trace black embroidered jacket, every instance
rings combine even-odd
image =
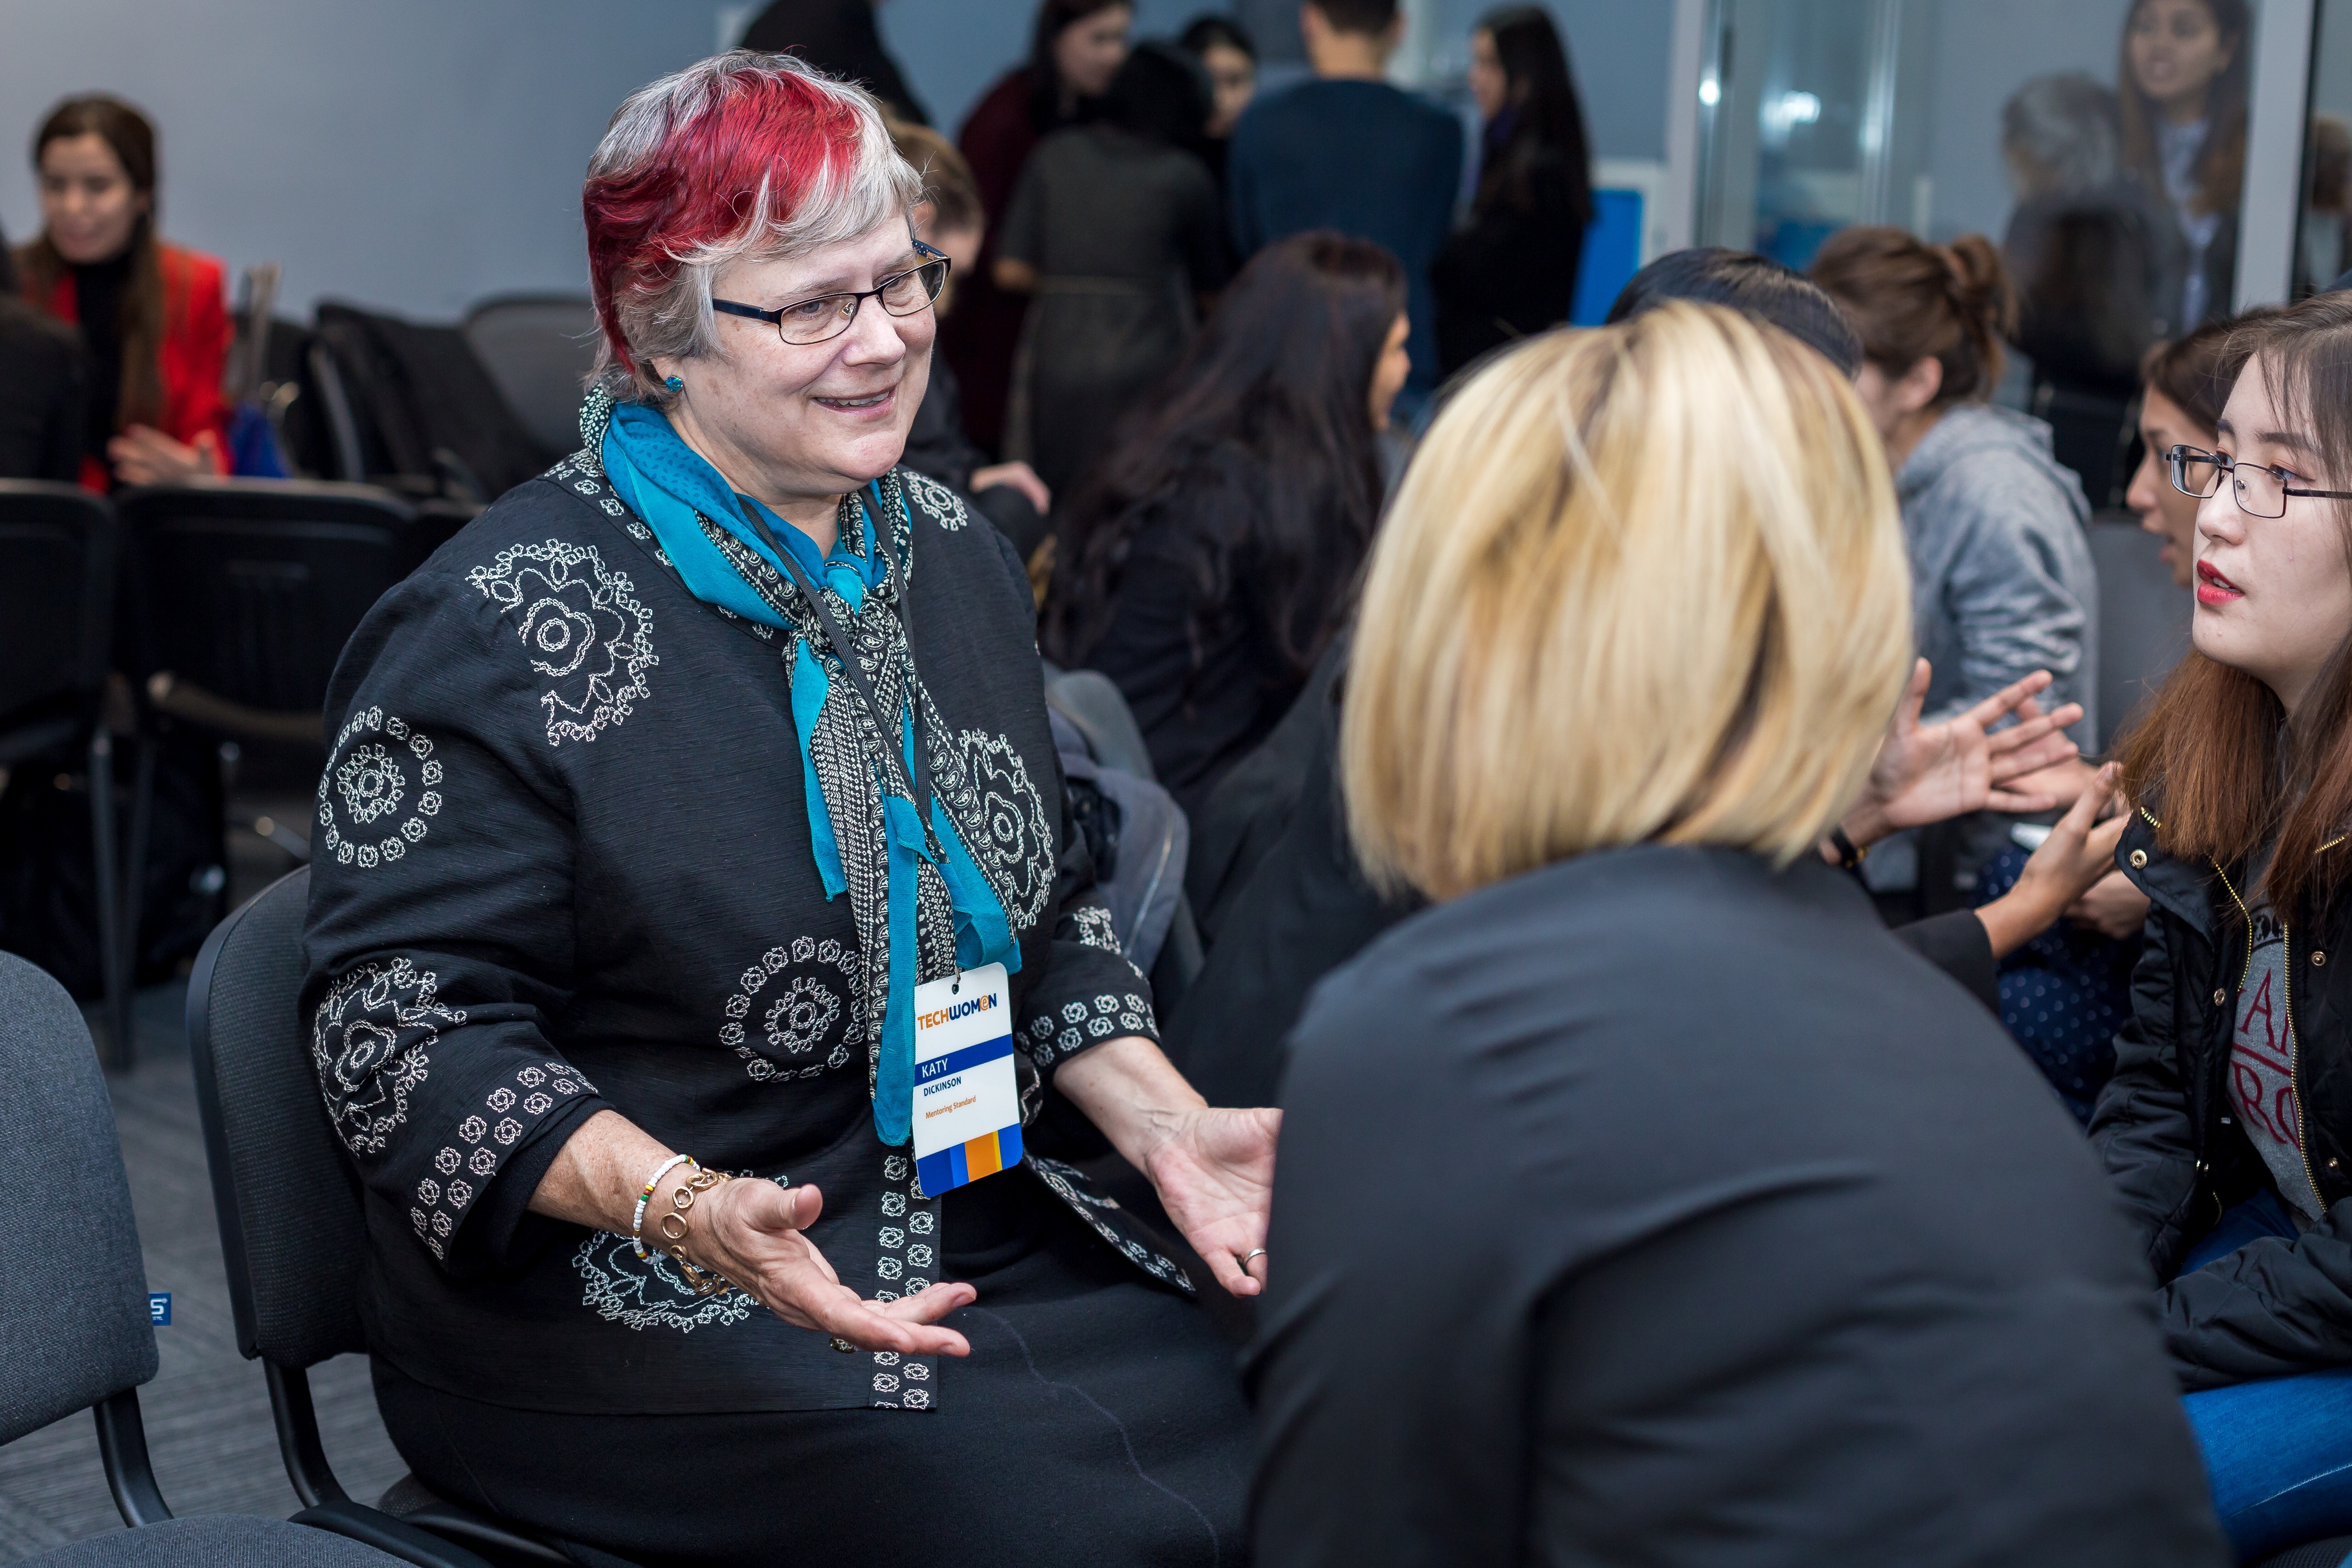
[[[697,1299],[661,1254],[641,1262],[626,1239],[530,1216],[525,1206],[566,1136],[606,1106],[709,1166],[823,1189],[824,1213],[809,1234],[847,1284],[870,1297],[916,1291],[940,1276],[941,1204],[915,1186],[910,1149],[882,1145],[871,1120],[856,936],[846,898],[825,899],[814,863],[790,702],[789,638],[700,603],[584,453],[505,496],[374,608],[345,650],[328,699],[334,742],[318,794],[303,1013],[327,1109],[365,1185],[373,1247],[361,1301],[373,1348],[420,1382],[478,1398],[538,1409],[641,1413],[930,1405],[936,1385],[926,1360],[832,1351],[824,1336],[786,1325],[739,1292]],[[1025,1122],[1037,1114],[1058,1061],[1120,1033],[1156,1037],[1148,985],[1118,952],[1081,836],[1071,830],[1045,708],[1026,577],[994,532],[943,486],[899,469],[908,515],[905,628],[947,761],[936,784],[988,826],[970,845],[1006,899],[1023,958],[1013,986]],[[1191,1282],[1070,1168],[1034,1154],[1000,1180],[1041,1180],[1139,1268],[1174,1287]]]

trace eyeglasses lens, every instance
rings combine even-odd
[[[2232,469],[2238,504],[2252,517],[2276,517],[2284,515],[2285,499],[2282,480],[2269,469],[2240,465]]]
[[[948,268],[944,261],[932,261],[887,280],[879,297],[884,308],[894,315],[914,314],[931,303],[937,297],[943,284]]]

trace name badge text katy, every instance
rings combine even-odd
[[[917,987],[915,993],[916,1036],[911,1120],[918,1176],[923,1195],[936,1196],[1015,1165],[1022,1157],[1019,1098],[1013,1059],[1009,988],[1003,965],[992,964]]]

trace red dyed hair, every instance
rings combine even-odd
[[[794,57],[738,51],[707,60],[637,91],[617,111],[591,163],[583,195],[593,295],[605,339],[604,361],[636,394],[661,402],[661,390],[647,363],[654,355],[692,355],[709,343],[709,276],[730,259],[794,254],[856,235],[919,198],[920,180],[894,150],[872,98],[857,88],[823,76]]]

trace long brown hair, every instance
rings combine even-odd
[[[1041,640],[1049,657],[1083,664],[1108,632],[1129,561],[1139,538],[1154,533],[1190,567],[1188,632],[1196,669],[1210,631],[1252,607],[1276,654],[1293,676],[1310,669],[1342,621],[1382,502],[1377,437],[1370,422],[1368,394],[1390,331],[1406,307],[1406,278],[1397,260],[1376,244],[1324,229],[1292,235],[1257,253],[1229,287],[1177,367],[1121,427],[1103,462],[1076,491],[1063,522],[1058,569],[1042,613]],[[1227,508],[1202,508],[1197,498],[1214,485],[1238,503]],[[1235,576],[1246,575],[1246,593],[1236,593]]]
[[[2156,820],[2158,847],[2178,856],[2239,863],[2275,839],[2276,848],[2260,885],[2263,895],[2288,919],[2331,899],[2342,880],[2345,855],[2324,853],[2352,822],[2352,627],[2348,629],[2304,701],[2304,713],[2291,731],[2278,696],[2253,675],[2190,652],[2168,680],[2147,715],[2121,743],[2122,788]],[[2242,323],[2246,372],[2262,374],[2276,405],[2294,424],[2311,433],[2331,480],[2352,475],[2352,296],[2324,293],[2286,310]],[[2334,505],[2347,570],[2352,570],[2352,517],[2342,502]]]
[[[120,306],[119,328],[122,361],[115,425],[118,431],[133,423],[160,425],[165,413],[158,353],[164,332],[166,307],[156,225],[157,168],[154,128],[136,108],[110,95],[91,95],[66,99],[52,110],[37,131],[30,152],[37,174],[43,151],[51,142],[93,133],[105,141],[121,165],[135,193],[148,197],[147,210],[135,220],[130,243],[131,268]],[[25,291],[35,305],[46,309],[57,284],[68,267],[45,231],[21,252]]]
[[[2232,51],[2230,64],[2210,88],[2207,107],[2208,131],[2196,164],[2197,190],[2190,204],[2197,212],[2235,214],[2239,203],[2245,157],[2249,99],[2251,28],[2246,0],[2199,0]],[[2137,174],[2152,193],[2165,196],[2162,161],[2157,143],[2158,109],[2134,78],[2130,56],[2130,31],[2146,0],[2135,0],[2127,11],[2119,48],[2118,81],[2124,169]]]
[[[1823,246],[1808,275],[1845,309],[1862,340],[1864,357],[1888,373],[1898,377],[1922,359],[1934,358],[1942,365],[1942,386],[1932,406],[1938,409],[1990,397],[2000,381],[2004,361],[2003,340],[2016,329],[2017,300],[1998,251],[1983,235],[1963,235],[1948,246],[1932,246],[1896,227],[1856,226],[1839,231]]]

